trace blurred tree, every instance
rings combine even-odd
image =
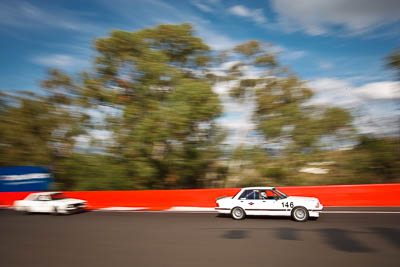
[[[381,138],[365,136],[360,136],[360,142],[351,153],[347,168],[348,168],[354,171],[354,177],[361,177],[361,179],[356,179],[356,183],[376,183],[399,182],[400,172],[400,146],[399,139],[394,137],[392,138]]]
[[[388,67],[393,69],[397,72],[398,78],[399,80],[400,78],[400,49],[398,49],[394,51],[387,56],[386,59],[388,66]]]
[[[0,113],[0,130],[1,134],[0,145],[0,153],[3,155],[0,160],[0,165],[13,165],[42,164],[52,166],[55,162],[58,159],[70,156],[73,150],[75,142],[75,137],[85,132],[82,126],[86,117],[78,112],[70,112],[67,106],[62,107],[52,100],[53,95],[47,97],[43,96],[39,96],[32,93],[22,93],[18,96],[10,96],[7,102],[11,103],[2,109]]]
[[[197,188],[208,186],[276,185],[306,183],[310,182],[299,175],[298,170],[309,162],[334,157],[337,164],[331,167],[341,171],[329,173],[332,183],[373,181],[382,182],[398,181],[398,152],[389,149],[399,144],[397,139],[363,139],[358,147],[350,152],[328,151],[324,148],[335,146],[338,139],[348,140],[354,133],[351,114],[345,108],[311,105],[312,91],[301,80],[286,67],[279,64],[273,45],[251,40],[221,53],[212,50],[199,38],[195,37],[192,25],[186,23],[178,25],[162,25],[133,32],[114,30],[108,37],[95,39],[94,46],[97,53],[93,67],[88,71],[72,76],[55,69],[49,70],[48,78],[42,82],[43,94],[22,93],[11,95],[0,92],[0,165],[47,165],[56,173],[57,189],[76,190],[109,190],[165,188]],[[222,151],[220,145],[227,134],[215,124],[215,120],[222,112],[221,102],[211,86],[220,81],[229,81],[237,84],[230,91],[231,98],[240,101],[249,101],[255,104],[253,119],[258,134],[265,139],[263,143],[238,147],[228,156],[221,160]],[[109,136],[103,143],[92,142],[94,129],[106,130]],[[389,66],[399,70],[399,54],[398,49],[388,57]],[[76,146],[78,139],[90,142],[85,149]],[[227,67],[224,75],[218,75],[214,67]],[[346,175],[346,180],[336,179]],[[88,116],[95,113],[103,115]],[[351,180],[355,176],[362,178]]]
[[[349,140],[354,136],[354,130],[352,124],[353,118],[349,111],[338,107],[312,105],[310,101],[314,93],[287,67],[280,65],[273,45],[252,40],[238,45],[223,57],[224,67],[229,66],[219,80],[232,80],[234,85],[230,90],[230,96],[236,100],[255,104],[255,110],[253,117],[257,133],[265,140],[256,145],[260,148],[254,147],[250,149],[251,153],[247,159],[252,161],[249,168],[256,169],[258,174],[251,173],[252,177],[247,180],[243,180],[244,184],[256,182],[260,184],[296,184],[298,180],[298,170],[305,164],[312,154],[316,153],[327,147],[338,145],[338,140]],[[234,155],[243,154],[242,150],[236,150]],[[242,174],[248,171],[242,168]]]
[[[296,153],[315,150],[321,147],[321,138],[333,135],[341,135],[352,130],[352,115],[344,109],[336,107],[325,107],[308,104],[314,93],[294,74],[289,71],[287,67],[280,66],[276,59],[276,54],[273,53],[272,45],[253,40],[239,45],[234,48],[230,57],[225,59],[233,65],[226,71],[226,75],[232,79],[240,81],[231,91],[231,96],[242,101],[250,99],[256,103],[256,110],[253,118],[260,133],[265,137],[267,142],[284,143],[286,153]]]
[[[203,75],[211,57],[209,47],[203,43],[201,39],[193,36],[193,29],[189,23],[179,25],[163,25],[134,32],[115,30],[107,38],[100,38],[95,41],[95,47],[98,53],[96,60],[94,71],[82,73],[79,79],[73,82],[71,78],[58,71],[53,72],[51,77],[43,83],[45,88],[56,90],[66,90],[73,94],[77,93],[80,105],[94,110],[101,106],[111,107],[114,112],[106,117],[106,129],[112,133],[112,140],[106,151],[113,156],[118,164],[125,167],[125,172],[136,188],[190,188],[201,187],[207,172],[213,168],[213,163],[219,156],[218,145],[224,137],[213,121],[222,112],[218,96],[212,90],[212,85]]]

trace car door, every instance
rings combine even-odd
[[[51,201],[51,197],[48,195],[40,195],[35,202],[35,211],[38,212],[50,212],[52,209]]]
[[[239,201],[240,205],[245,211],[247,215],[262,215],[262,201],[260,197],[260,190],[245,190],[239,198]]]
[[[287,215],[287,209],[289,208],[284,207],[282,201],[279,197],[279,196],[275,194],[272,190],[262,190],[265,191],[266,198],[261,199],[261,204],[259,208],[260,210],[260,215],[273,215],[278,216],[283,215]]]

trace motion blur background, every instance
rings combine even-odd
[[[371,1],[358,0],[348,1],[231,1],[214,0],[170,1],[155,0],[139,1],[0,1],[0,53],[1,57],[0,90],[0,166],[46,166],[55,176],[54,190],[121,190],[236,187],[258,185],[299,185],[393,183],[400,182],[400,114],[399,107],[400,49],[400,2],[393,0]]]

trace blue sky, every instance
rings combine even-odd
[[[207,0],[178,1],[156,0],[106,0],[66,1],[58,0],[22,1],[0,0],[0,55],[1,61],[0,90],[11,92],[18,90],[38,91],[38,81],[44,78],[46,68],[57,67],[72,73],[89,68],[91,57],[94,53],[91,49],[93,38],[104,36],[113,29],[135,30],[163,23],[173,23],[192,22],[196,29],[196,33],[215,49],[225,49],[243,41],[255,39],[274,43],[281,52],[280,59],[308,82],[316,92],[315,103],[326,103],[361,109],[372,120],[379,120],[376,114],[389,120],[398,115],[394,102],[399,98],[398,91],[399,84],[395,80],[394,73],[385,67],[384,57],[400,46],[400,0],[382,0],[378,1],[364,0],[296,0],[247,1]],[[227,112],[222,121],[238,119],[244,121],[248,120],[249,114],[239,116],[228,112],[230,103],[226,103]],[[377,131],[382,125],[374,126],[368,125],[370,131]],[[237,112],[244,113],[241,108],[251,111],[248,107],[236,106]]]

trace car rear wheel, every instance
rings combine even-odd
[[[28,215],[32,214],[31,213],[31,212],[29,207],[24,207],[22,210],[23,214]]]
[[[233,219],[240,220],[244,219],[246,216],[246,215],[243,209],[239,207],[235,207],[232,211],[231,214]]]
[[[54,207],[52,213],[52,215],[56,215],[54,216],[59,215],[58,208],[56,207]]]
[[[307,221],[307,220],[309,216],[307,209],[303,207],[297,207],[293,209],[291,215],[292,219],[296,221],[301,222]]]

